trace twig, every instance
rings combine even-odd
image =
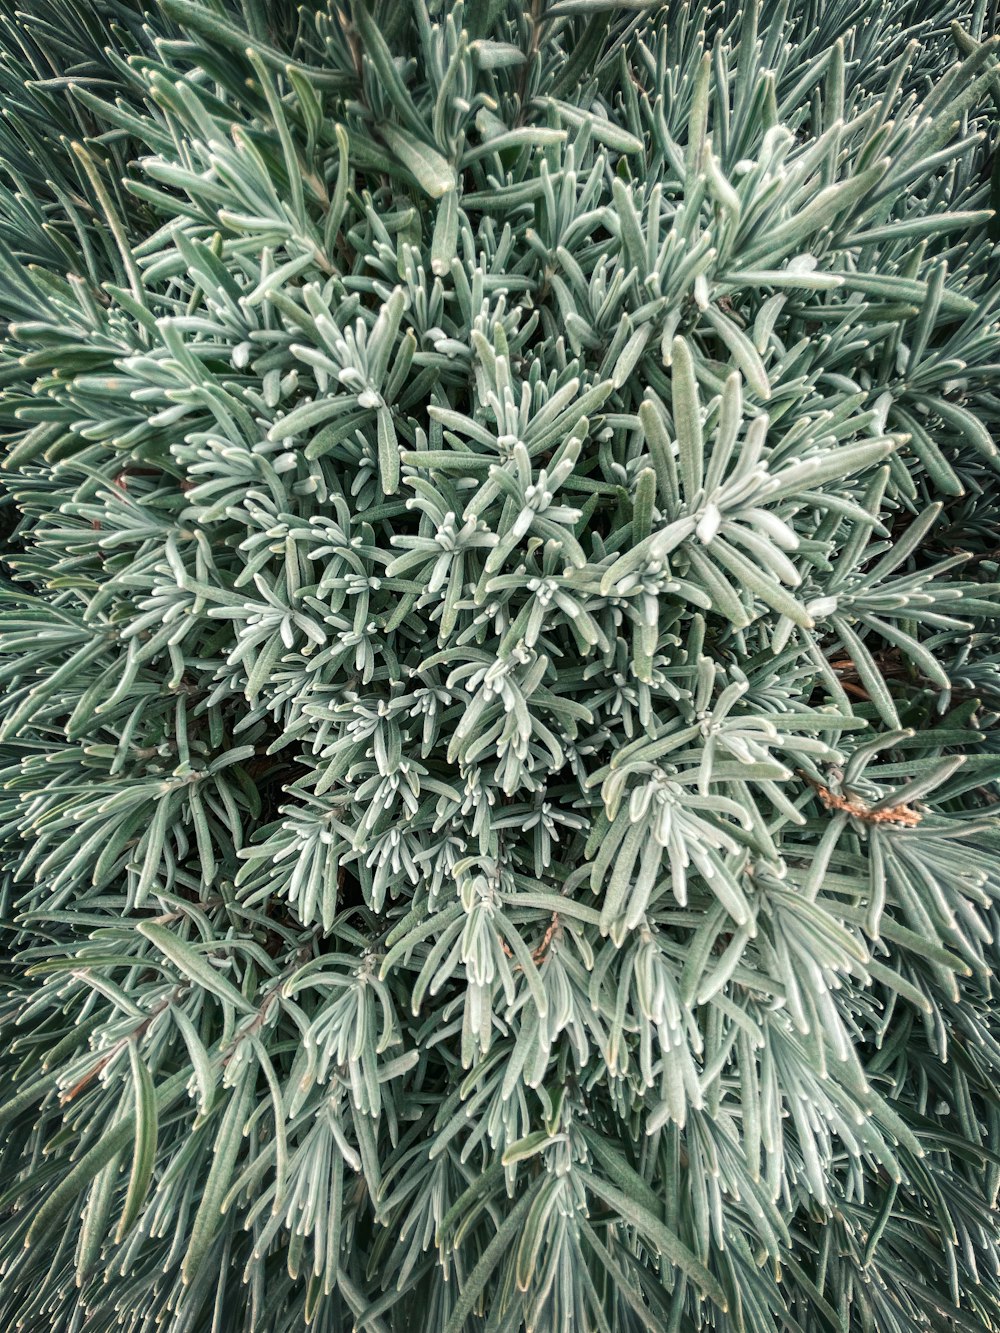
[[[827,787],[805,773],[800,773],[802,777],[814,788],[826,808],[846,813],[865,822],[875,824],[896,824],[911,827],[921,823],[922,816],[919,811],[905,804],[874,810],[858,797],[840,795],[833,792]]]

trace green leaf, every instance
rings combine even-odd
[[[704,447],[701,414],[693,359],[686,340],[677,336],[672,342],[672,400],[680,469],[685,495],[692,503],[701,487],[703,477]]]
[[[116,1244],[120,1243],[134,1225],[147,1195],[155,1163],[158,1131],[158,1116],[153,1082],[148,1069],[138,1052],[135,1042],[129,1042],[129,1051],[135,1101],[135,1137],[131,1170],[125,1202],[115,1235]]]
[[[122,1151],[133,1137],[135,1117],[129,1116],[103,1134],[66,1174],[55,1188],[48,1191],[33,1217],[25,1236],[25,1246],[31,1246],[47,1235],[51,1227],[57,1224],[66,1210],[106,1165]]]
[[[504,1151],[501,1161],[505,1167],[538,1155],[544,1148],[553,1142],[552,1136],[545,1129],[531,1133],[513,1144]]]
[[[720,1284],[687,1246],[648,1209],[637,1203],[624,1192],[593,1174],[587,1174],[586,1188],[614,1210],[623,1224],[636,1229],[657,1251],[661,1256],[691,1279],[701,1292],[725,1313],[729,1308],[725,1294]]]
[[[457,190],[457,183],[454,169],[439,152],[411,133],[389,125],[384,125],[379,128],[382,137],[398,161],[409,170],[425,192],[433,198],[439,198]]]
[[[477,1263],[461,1285],[457,1299],[442,1333],[463,1333],[468,1318],[478,1302],[490,1279],[519,1233],[524,1219],[534,1201],[536,1190],[529,1188],[518,1199],[481,1254]]]
[[[190,1237],[181,1266],[182,1279],[187,1283],[192,1282],[206,1262],[221,1224],[223,1203],[231,1184],[247,1118],[251,1110],[255,1080],[244,1065],[239,1083],[233,1090],[221,1119],[213,1148],[211,1162],[200,1201],[191,1226]]]
[[[187,979],[203,989],[212,993],[244,1014],[255,1014],[254,1006],[215,968],[208,962],[204,955],[173,931],[152,921],[141,921],[135,926],[139,933],[146,937],[163,956]]]
[[[457,190],[448,190],[443,196],[436,215],[431,250],[431,270],[437,276],[446,276],[456,255],[457,245],[459,209]]]

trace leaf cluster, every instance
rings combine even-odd
[[[1000,1048],[997,1025],[1000,534],[1000,268],[994,253],[1000,54],[983,1],[789,0],[609,4],[602,0],[360,0],[328,5],[242,0],[34,0],[30,15],[0,0],[0,425],[5,543],[0,582],[0,1070],[0,1326],[29,1333],[347,1333],[775,1333],[973,1333],[1000,1328]]]

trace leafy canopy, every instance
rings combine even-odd
[[[1000,299],[990,176],[1000,70],[983,0],[808,0],[610,5],[600,0],[364,0],[297,7],[282,0],[33,0],[29,14],[0,2],[0,400],[7,536],[0,594],[0,920],[6,977],[1,1010],[0,1325],[29,1333],[293,1333],[517,1333],[903,1333],[1000,1328],[997,964],[998,590]]]

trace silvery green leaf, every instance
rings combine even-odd
[[[439,152],[408,131],[401,128],[387,125],[382,128],[383,137],[395,156],[413,175],[427,194],[434,198],[439,198],[455,190],[456,184],[454,169]]]

